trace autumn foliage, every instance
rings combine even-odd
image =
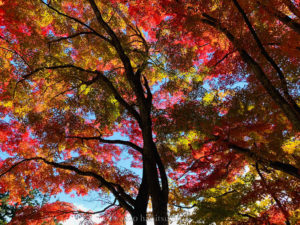
[[[122,224],[126,216],[131,217],[135,225],[145,224],[148,218],[153,217],[155,225],[165,225],[175,216],[180,224],[300,224],[300,184],[300,110],[299,106],[300,30],[300,2],[288,0],[218,0],[137,0],[54,0],[50,1],[40,0],[0,0],[0,63],[1,67],[0,90],[0,147],[2,151],[0,165],[0,193],[9,193],[10,204],[17,204],[34,189],[51,196],[74,192],[79,196],[86,196],[92,191],[99,192],[99,198],[108,200],[100,212],[81,211],[69,202],[50,202],[42,206],[28,206],[16,213],[10,224],[20,224],[22,220],[29,224],[53,223],[66,220],[72,215],[76,215],[91,223],[91,215],[98,214],[102,219],[101,224]]]

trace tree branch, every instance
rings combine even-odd
[[[111,38],[111,42],[118,54],[124,66],[127,79],[131,86],[137,96],[139,102],[144,103],[145,99],[142,86],[140,80],[137,80],[134,75],[135,74],[133,69],[129,58],[126,54],[124,49],[119,39],[116,34],[113,30],[104,20],[99,9],[98,8],[94,0],[88,0],[93,10],[100,27],[101,25],[110,37]]]
[[[212,68],[214,68],[227,58],[227,57],[235,52],[236,51],[233,51],[229,52],[226,54],[211,67]]]
[[[275,9],[276,8],[271,8],[265,5],[263,2],[257,1],[258,4],[261,5],[264,10],[268,13],[275,17],[279,20],[284,24],[290,28],[297,33],[300,34],[300,24],[293,19],[292,19],[288,16],[280,11]]]
[[[141,39],[137,41],[141,42],[143,44],[145,52],[140,51],[136,51],[142,54],[145,58],[144,62],[140,65],[136,73],[136,75],[140,75],[146,67],[148,63],[147,60],[147,59],[149,56],[149,52],[150,48],[142,33],[137,26],[138,25],[134,25],[131,21],[129,21],[120,9],[116,5],[115,9],[120,17],[124,20],[127,25],[135,34],[135,36],[139,37]]]
[[[18,162],[13,165],[7,170],[4,172],[0,174],[0,178],[10,172],[19,165],[25,162],[31,161],[34,159],[30,158],[32,159],[24,159]]]
[[[147,93],[147,99],[146,97],[148,104],[149,110],[151,110],[152,102],[152,96],[153,98],[150,87],[149,86],[148,82],[145,76],[143,76],[144,80],[144,85],[146,89]]]
[[[19,57],[25,64],[30,70],[31,68],[31,67],[28,63],[23,56],[16,51],[12,49],[10,49],[3,47],[0,46],[1,49],[11,52]]]
[[[129,77],[133,75],[133,69],[132,67],[129,59],[125,53],[125,52],[117,36],[113,30],[111,28],[104,20],[94,0],[88,0],[93,10],[97,20],[100,25],[100,27],[101,25],[110,37],[111,37],[113,46],[114,46],[118,53],[120,58],[124,65],[126,71],[128,71],[127,74]]]
[[[124,66],[128,80],[131,86],[139,98],[144,100],[145,98],[143,94],[143,90],[141,84],[134,79],[134,72],[129,59],[124,50],[117,36],[108,24],[104,21],[98,8],[94,0],[89,0],[91,6],[93,10],[100,25],[101,25],[111,38],[111,40],[107,38],[100,34],[95,30],[88,25],[78,19],[65,14],[59,11],[50,5],[46,3],[41,0],[42,4],[44,4],[48,7],[53,10],[57,13],[78,23],[87,28],[106,41],[113,45],[117,52]],[[102,79],[108,86],[114,94],[116,99],[133,115],[140,125],[142,122],[139,115],[136,110],[129,105],[121,96],[109,80],[104,75]]]
[[[138,205],[141,212],[146,212],[149,200],[148,182],[147,181],[147,174],[144,163],[143,165],[143,169],[142,180],[138,190],[138,193],[136,197],[136,205]]]
[[[140,147],[129,141],[119,140],[109,140],[101,138],[101,136],[90,137],[74,136],[66,136],[66,138],[74,138],[84,140],[98,140],[100,142],[110,144],[118,144],[125,145],[134,149],[138,151],[142,154],[143,153],[143,149]]]
[[[191,206],[182,206],[175,204],[170,204],[172,205],[179,208],[184,209],[191,209],[197,206],[198,205],[194,204]]]
[[[283,0],[284,4],[288,7],[290,11],[300,19],[300,12],[299,10],[294,4],[291,0]]]
[[[46,212],[54,213],[58,212],[62,214],[59,215],[66,214],[67,214],[71,213],[75,215],[82,214],[86,214],[91,215],[103,213],[110,208],[116,205],[116,203],[117,199],[115,198],[114,202],[103,209],[98,211],[90,212],[92,211],[88,211],[76,210],[78,211],[70,210],[62,210],[48,211]]]
[[[134,203],[134,199],[132,199],[129,195],[126,195],[126,201],[124,198],[123,193],[125,193],[124,189],[119,186],[118,185],[118,189],[114,188],[114,184],[105,180],[102,176],[91,171],[83,171],[74,166],[70,165],[65,165],[61,163],[52,162],[40,157],[36,158],[42,161],[47,164],[56,167],[54,168],[58,168],[75,172],[76,174],[84,176],[93,177],[99,181],[104,186],[111,191],[118,200],[122,206],[128,210],[131,213],[133,209],[131,205]],[[129,197],[130,197],[130,202],[127,201]]]
[[[79,175],[87,177],[91,177],[94,178],[99,181],[101,185],[106,187],[116,198],[119,202],[122,207],[123,207],[131,213],[133,212],[133,208],[132,205],[134,204],[135,200],[130,197],[120,185],[117,185],[117,188],[115,188],[116,184],[107,181],[105,178],[98,174],[92,171],[84,171],[72,165],[68,165],[66,164],[53,162],[46,159],[42,157],[32,157],[34,158],[30,158],[24,159],[16,163],[12,166],[6,171],[4,173],[0,174],[0,178],[6,174],[11,171],[16,167],[21,164],[25,162],[32,161],[42,161],[46,164],[54,167],[57,168],[69,171],[74,172]]]
[[[272,197],[275,201],[277,205],[283,214],[286,220],[286,224],[289,225],[291,224],[289,220],[289,214],[287,210],[285,209],[284,208],[280,201],[279,200],[276,196],[274,192],[270,190],[264,177],[262,173],[261,173],[257,162],[256,161],[255,167],[261,179],[263,185],[267,191]]]
[[[231,43],[236,47],[245,63],[250,67],[256,77],[270,96],[273,100],[281,109],[286,116],[293,125],[293,126],[296,131],[300,131],[300,119],[298,115],[294,109],[280,93],[273,85],[272,83],[264,72],[260,65],[247,53],[247,51],[240,46],[239,42],[226,28],[222,27],[220,23],[214,18],[204,13],[202,15],[204,18],[200,21],[211,26],[225,34]]]
[[[237,0],[233,0],[234,3],[236,7],[242,16],[247,25],[247,26],[250,31],[262,54],[275,70],[277,73],[281,82],[281,86],[283,90],[285,96],[287,100],[291,105],[293,110],[297,113],[299,118],[300,118],[300,109],[297,104],[294,100],[290,95],[287,87],[287,83],[283,73],[279,67],[273,59],[268,53],[264,47],[257,34],[243,9],[242,9]]]
[[[51,43],[59,42],[63,40],[71,39],[78,36],[89,34],[95,34],[94,32],[90,32],[84,31],[86,32],[82,32],[76,33],[66,37],[62,37],[54,40],[49,41],[49,45]]]
[[[53,7],[49,4],[46,3],[42,0],[41,1],[41,3],[45,5],[49,8],[54,11],[58,14],[67,18],[76,22],[92,31],[92,32],[98,36],[102,39],[106,41],[111,44],[111,40],[110,40],[104,36],[98,33],[98,32],[88,25],[80,20],[76,18],[63,13],[59,11]]]
[[[65,65],[51,66],[47,66],[38,68],[27,74],[22,77],[22,79],[17,82],[16,85],[15,89],[19,83],[27,79],[34,74],[43,70],[48,69],[59,69],[72,68],[82,72],[90,73],[98,75],[92,79],[92,80],[84,82],[84,84],[89,85],[93,83],[98,80],[100,80],[105,83],[112,93],[117,101],[135,118],[138,122],[140,125],[141,123],[141,119],[138,113],[133,107],[129,105],[119,93],[112,83],[102,72],[95,70],[94,71],[86,69],[76,66],[72,64],[67,64]]]
[[[101,80],[106,84],[113,94],[115,98],[120,104],[124,106],[127,111],[136,119],[140,126],[142,123],[142,121],[140,116],[138,112],[130,105],[124,99],[120,94],[117,89],[116,89],[112,83],[107,77],[102,74],[101,76]],[[100,73],[99,71],[98,73]]]
[[[255,219],[255,217],[250,215],[246,213],[239,213],[238,211],[238,215],[239,215],[253,219]]]
[[[50,70],[60,69],[71,68],[78,70],[82,72],[93,73],[93,74],[97,74],[97,72],[95,71],[89,70],[76,66],[72,64],[68,64],[64,65],[50,66],[48,66],[38,68],[23,76],[22,79],[17,82],[18,83],[19,83],[27,79],[34,74],[43,70],[49,69]]]
[[[257,162],[264,164],[276,170],[279,170],[290,175],[299,179],[300,179],[300,176],[299,169],[292,165],[284,163],[277,161],[267,160],[259,156],[249,149],[238,146],[225,140],[225,141],[228,145],[228,147],[238,152],[245,154],[256,161]]]
[[[214,198],[219,198],[227,195],[238,191],[234,190],[230,190],[232,191],[229,191],[217,196],[211,196]]]

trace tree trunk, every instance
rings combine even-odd
[[[133,225],[145,225],[147,224],[147,220],[146,211],[143,212],[141,211],[137,208],[132,216]]]
[[[133,225],[146,225],[147,223],[147,218],[146,216],[148,203],[149,201],[149,196],[148,187],[147,174],[145,169],[145,165],[143,165],[143,170],[142,181],[139,190],[138,195],[137,195],[134,207],[134,210],[131,216],[132,216]]]
[[[147,176],[148,187],[149,195],[151,196],[153,215],[155,225],[168,225],[168,213],[167,209],[168,203],[168,183],[166,175],[164,166],[163,166],[155,144],[153,141],[152,132],[152,126],[150,116],[148,118],[144,119],[146,126],[143,127],[142,130],[144,142],[143,153],[143,160],[144,166]]]
[[[167,206],[167,202],[163,201],[157,201],[159,202],[153,201],[152,202],[153,206],[153,210],[154,224],[157,225],[168,225],[168,217]]]
[[[146,170],[149,175],[147,180],[149,184],[148,187],[149,193],[151,197],[152,207],[154,222],[155,225],[167,225],[168,223],[168,217],[167,208],[168,200],[167,196],[162,189],[160,185],[160,182],[154,157],[150,160],[145,158],[144,161]]]

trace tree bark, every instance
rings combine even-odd
[[[163,179],[161,174],[158,173],[158,170],[155,156],[154,151],[157,151],[155,145],[152,140],[145,141],[144,154],[144,155],[143,159],[147,175],[148,186],[149,188],[149,193],[151,197],[154,223],[156,225],[167,225],[168,223],[168,214],[167,210],[168,202],[168,190],[164,190],[166,189],[160,183],[160,178],[161,179]],[[162,184],[164,181],[161,182]]]
[[[147,223],[147,217],[146,212],[147,214],[147,208],[149,200],[148,183],[147,178],[147,174],[145,168],[145,166],[143,166],[143,172],[141,185],[140,185],[138,194],[135,201],[134,210],[132,216],[133,225],[146,225]]]
[[[140,103],[140,111],[142,122],[142,134],[144,142],[143,151],[143,161],[147,176],[147,180],[149,188],[149,193],[151,197],[154,222],[155,225],[168,225],[168,213],[167,209],[168,203],[168,183],[164,167],[163,166],[155,144],[153,140],[152,132],[151,109],[151,103],[147,103],[145,99],[141,99],[139,105]]]
[[[133,215],[132,216],[133,225],[146,225],[147,223],[147,218],[146,211],[142,211],[137,208]]]

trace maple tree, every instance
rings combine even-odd
[[[1,193],[10,192],[10,201],[17,203],[33,189],[52,195],[64,192],[76,191],[77,195],[86,195],[92,190],[105,195],[110,192],[115,200],[100,212],[84,212],[67,203],[57,202],[44,207],[28,208],[19,213],[20,219],[31,224],[41,224],[45,218],[65,220],[72,214],[82,214],[86,220],[95,213],[101,215],[105,224],[121,224],[128,212],[135,224],[146,224],[148,206],[150,202],[155,225],[168,224],[168,215],[179,215],[186,208],[194,208],[192,215],[182,215],[182,219],[188,219],[190,223],[221,223],[225,221],[232,223],[295,224],[299,218],[299,138],[300,124],[299,95],[299,2],[286,0],[252,1],[175,0],[103,1],[88,0],[16,1],[0,0],[1,106],[1,150],[9,155],[1,160]],[[140,175],[120,165],[125,153],[133,159],[130,167],[142,171]]]

